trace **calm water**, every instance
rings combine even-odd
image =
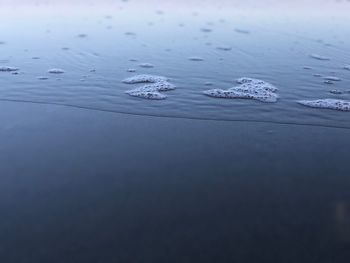
[[[277,122],[328,125],[350,128],[348,113],[329,110],[312,109],[296,104],[297,100],[333,98],[350,101],[350,70],[345,68],[350,62],[350,19],[342,13],[338,16],[334,16],[339,10],[350,9],[350,3],[333,3],[336,9],[332,12],[315,9],[310,13],[301,8],[290,12],[286,9],[260,11],[252,7],[244,9],[234,8],[227,9],[213,4],[206,8],[195,8],[191,6],[186,9],[165,6],[163,10],[154,5],[144,10],[141,4],[122,2],[113,5],[108,9],[89,13],[87,8],[69,7],[64,19],[59,11],[47,14],[50,5],[35,8],[16,15],[16,8],[1,17],[1,44],[0,66],[10,66],[19,68],[18,75],[2,72],[0,80],[0,99],[64,104],[118,112],[150,115],[208,119],[272,121]],[[234,80],[241,77],[251,77],[268,81],[278,88],[279,102],[269,104],[248,100],[226,100],[209,98],[203,95],[203,91],[214,88],[227,89],[235,85]],[[143,73],[169,77],[178,90],[167,93],[168,99],[161,101],[148,101],[128,96],[124,92],[131,89],[130,85],[120,83],[124,78]],[[46,73],[51,68],[63,69],[66,73],[57,75]],[[324,78],[330,76],[342,79],[326,84]],[[313,54],[331,59],[326,61],[312,58]],[[151,63],[153,68],[139,67],[143,63]],[[203,61],[191,61],[190,57],[199,57]],[[127,72],[132,68],[137,72]]]
[[[75,263],[120,262],[216,262],[347,263],[350,259],[350,168],[348,161],[350,150],[350,112],[304,107],[297,100],[336,99],[350,101],[350,1],[286,1],[282,3],[273,1],[133,1],[36,1],[0,1],[0,67],[14,67],[17,71],[0,72],[0,262],[8,263],[55,262]],[[273,104],[246,99],[221,99],[204,96],[203,91],[216,88],[225,90],[237,85],[235,79],[249,77],[267,81],[278,88],[279,100]],[[122,80],[140,74],[166,76],[177,89],[162,93],[168,96],[163,100],[149,100],[130,96],[124,92],[143,84],[124,84]],[[61,74],[48,73],[53,69],[63,70]]]

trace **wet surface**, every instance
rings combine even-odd
[[[241,1],[135,1],[36,1],[36,5],[26,5],[20,0],[5,1],[0,6],[0,182],[0,263],[63,263],[132,262],[173,263],[211,262],[348,263],[350,256],[350,138],[350,113],[345,111],[350,105],[350,33],[348,11],[349,1],[283,1]],[[207,90],[239,92],[241,98],[221,99],[205,96]],[[272,104],[256,100],[257,92],[260,98],[275,98]]]

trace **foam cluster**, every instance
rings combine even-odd
[[[139,75],[129,78],[123,80],[123,82],[128,84],[147,83],[147,84],[137,88],[130,90],[126,91],[126,94],[131,95],[129,96],[144,98],[144,99],[161,100],[165,99],[167,96],[161,93],[162,92],[173,90],[176,88],[174,84],[169,83],[166,77],[150,75],[146,75],[142,74],[144,75]]]
[[[261,102],[272,103],[277,101],[279,96],[276,94],[277,88],[271,84],[261,80],[250,78],[245,77],[236,80],[239,85],[226,90],[218,89],[213,89],[205,91],[204,94],[208,96],[217,98],[238,99],[251,99],[261,101]]]
[[[315,108],[330,109],[342,111],[350,111],[350,101],[334,99],[319,99],[317,100],[302,100],[297,102],[300,104],[309,107]]]

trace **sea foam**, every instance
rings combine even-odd
[[[153,75],[143,74],[139,75],[138,75],[128,78],[124,79],[123,82],[128,84],[145,83],[152,83],[163,82],[168,80],[166,77]]]
[[[315,100],[301,100],[297,102],[300,104],[309,107],[316,108],[327,109],[331,109],[341,111],[350,111],[350,101],[334,99],[319,99]]]
[[[271,84],[261,80],[250,78],[245,77],[236,80],[239,85],[226,90],[218,89],[213,89],[205,91],[204,90],[204,94],[208,96],[217,98],[240,99],[252,99],[268,103],[272,103],[277,101],[279,96],[275,93],[278,89]]]
[[[155,100],[164,100],[167,96],[159,92],[163,92],[173,90],[177,87],[174,85],[168,82],[166,77],[150,75],[138,75],[133,77],[129,78],[123,80],[123,82],[128,84],[147,83],[147,84],[137,88],[130,90],[126,91],[125,93],[131,96]]]

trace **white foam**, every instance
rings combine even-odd
[[[155,66],[153,64],[147,63],[143,63],[139,64],[140,67],[147,68],[152,68]]]
[[[265,81],[257,79],[244,77],[236,80],[237,83],[244,85],[244,84],[248,84],[252,86],[257,89],[264,89],[271,92],[276,92],[278,89],[273,85]]]
[[[310,57],[315,59],[320,60],[327,61],[331,59],[328,57],[323,56],[316,54],[311,54]]]
[[[204,94],[208,96],[217,98],[240,99],[252,99],[268,103],[272,103],[278,101],[279,96],[275,93],[278,89],[271,84],[261,80],[249,78],[241,78],[237,79],[237,83],[241,84],[241,85],[225,90],[219,89],[215,89],[204,91]]]
[[[66,72],[62,69],[54,68],[52,69],[50,69],[49,68],[48,73],[55,74],[61,74]]]
[[[297,102],[300,104],[309,107],[315,108],[330,109],[342,111],[350,111],[350,101],[341,100],[335,99],[319,99],[315,100],[302,100]]]
[[[124,79],[123,82],[128,84],[145,83],[152,83],[163,82],[168,80],[166,77],[153,75],[141,74],[142,75],[138,75],[128,78]]]
[[[14,72],[19,70],[19,68],[6,66],[0,66],[0,72]]]
[[[138,75],[133,77],[123,80],[123,82],[128,84],[143,83],[150,83],[131,90],[126,91],[126,95],[127,94],[131,96],[155,100],[161,100],[166,98],[167,96],[160,93],[161,92],[163,92],[173,90],[177,87],[174,85],[168,82],[166,77],[157,76],[149,75]]]

